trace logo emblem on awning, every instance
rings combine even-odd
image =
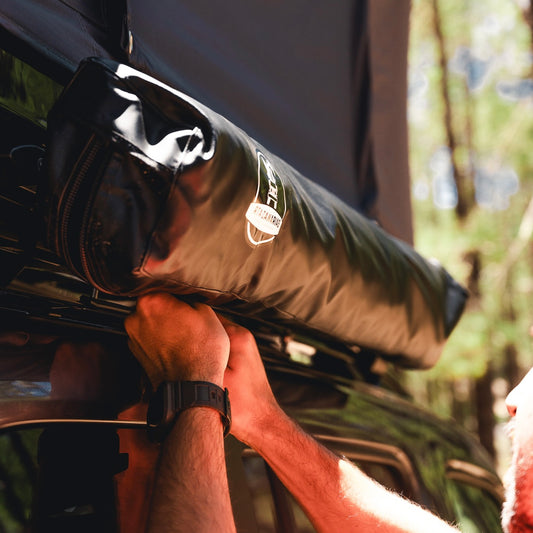
[[[279,176],[270,163],[262,153],[257,150],[258,168],[258,181],[256,194],[246,213],[246,234],[250,243],[255,246],[271,242],[279,233],[286,210],[286,203],[285,194],[282,182]]]

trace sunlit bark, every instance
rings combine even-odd
[[[446,137],[446,143],[449,148],[454,181],[457,189],[457,204],[455,209],[458,217],[461,221],[467,217],[471,207],[472,203],[469,198],[467,185],[465,176],[458,163],[457,156],[458,141],[453,128],[452,111],[452,106],[449,88],[449,81],[448,60],[445,40],[442,27],[442,22],[438,0],[432,0],[434,31],[438,49],[441,74],[440,87],[441,94],[444,110],[444,114],[443,118]],[[467,128],[471,127],[470,121]],[[470,137],[472,132],[467,132]]]

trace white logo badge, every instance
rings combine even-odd
[[[286,210],[285,194],[281,180],[279,176],[275,171],[270,163],[261,152],[257,151],[258,161],[258,181],[256,194],[246,213],[246,231],[247,237],[250,243],[255,246],[271,242],[279,233]]]

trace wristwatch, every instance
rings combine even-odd
[[[178,382],[162,382],[150,400],[147,414],[148,434],[151,439],[158,442],[163,441],[170,431],[176,419],[182,411],[195,407],[209,407],[219,412],[224,428],[224,438],[229,433],[231,425],[231,412],[228,391],[212,383],[203,381],[182,381]]]

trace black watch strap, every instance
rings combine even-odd
[[[231,412],[228,391],[212,383],[203,381],[182,381],[178,382],[163,382],[158,388],[149,405],[147,420],[151,438],[158,441],[162,441],[170,431],[177,416],[186,409],[197,407],[209,407],[219,412],[224,428],[224,437],[229,433],[231,425]]]

